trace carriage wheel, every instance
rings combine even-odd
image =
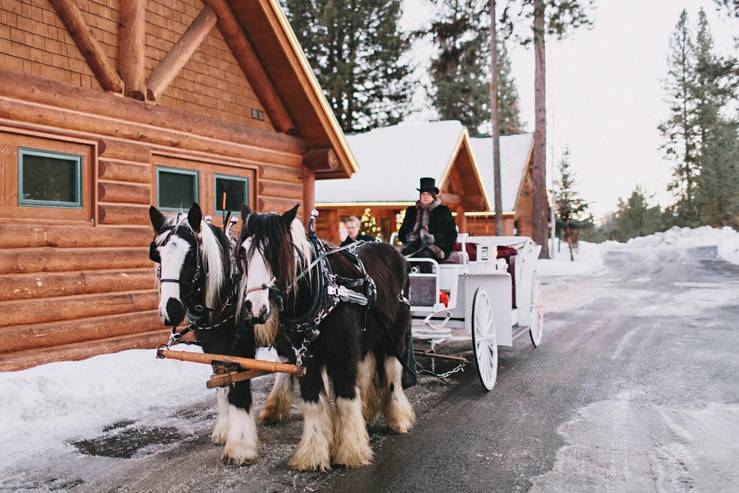
[[[529,332],[532,343],[534,347],[540,346],[543,333],[544,312],[543,299],[541,284],[541,280],[537,272],[535,272],[533,277],[532,286],[532,290],[530,302],[530,328]]]
[[[477,288],[474,294],[472,305],[472,325],[471,329],[473,350],[479,377],[484,388],[488,391],[492,390],[496,383],[498,366],[498,352],[496,332],[492,306],[486,291],[482,288]]]

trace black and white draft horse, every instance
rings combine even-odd
[[[201,208],[194,203],[187,214],[180,214],[167,218],[155,207],[150,207],[149,213],[155,236],[150,246],[150,259],[159,264],[157,268],[160,294],[159,313],[162,323],[176,328],[187,317],[204,352],[235,355],[253,358],[255,353],[253,332],[245,337],[237,337],[231,273],[231,243],[220,229],[203,221]],[[250,382],[247,380],[217,391],[218,415],[211,437],[214,443],[224,446],[222,457],[223,462],[239,465],[257,460],[258,448],[256,424],[253,412]]]
[[[411,319],[410,307],[407,303],[408,278],[406,260],[394,247],[381,243],[367,243],[358,247],[356,252],[376,287],[376,299],[369,309],[359,304],[340,302],[318,325],[311,342],[302,336],[291,322],[316,311],[314,294],[320,273],[315,263],[316,252],[296,214],[298,205],[283,214],[253,212],[246,205],[242,211],[242,228],[236,250],[236,260],[242,273],[238,298],[237,319],[250,322],[255,328],[256,343],[260,346],[274,346],[285,360],[295,362],[299,351],[306,374],[299,379],[304,421],[301,440],[289,463],[290,467],[301,470],[326,470],[333,464],[354,468],[370,463],[372,456],[366,424],[372,421],[381,408],[389,428],[398,433],[406,433],[415,424],[415,415],[401,385],[402,366],[395,354],[402,354]],[[279,374],[260,417],[266,421],[277,422],[286,419],[293,394],[293,377]],[[363,275],[351,256],[340,252],[326,256],[332,272],[344,278],[361,279]],[[322,376],[324,369],[333,390],[334,405],[332,410],[325,392]]]

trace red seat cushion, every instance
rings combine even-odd
[[[469,258],[469,261],[476,261],[477,247],[477,243],[471,242],[465,242],[465,248]],[[453,248],[453,251],[460,252],[462,251],[462,242],[456,242]]]

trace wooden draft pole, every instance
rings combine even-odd
[[[499,74],[497,44],[496,9],[496,0],[490,0],[489,4],[490,12],[490,32],[491,82],[490,93],[491,115],[492,144],[494,175],[494,199],[495,221],[495,232],[498,237],[504,234],[501,178],[500,147],[500,125],[499,94]]]
[[[157,350],[157,357],[167,359],[173,359],[204,364],[221,363],[232,363],[237,365],[246,370],[257,370],[272,373],[284,373],[301,376],[305,373],[305,369],[297,365],[234,356],[204,353],[196,353],[163,349]]]
[[[146,92],[145,61],[145,27],[146,0],[120,0],[119,27],[119,46],[118,69],[124,84],[125,95],[144,101]]]
[[[94,38],[75,0],[49,0],[95,75],[98,81],[104,90],[122,93],[125,85],[100,45]]]
[[[217,20],[215,12],[206,5],[178,40],[172,49],[152,72],[147,82],[147,98],[157,100],[186,64],[214,26]]]
[[[265,70],[259,60],[251,44],[245,35],[226,0],[203,0],[206,5],[216,12],[218,19],[218,27],[225,40],[243,71],[259,100],[263,105],[274,127],[281,133],[293,134],[297,132],[296,126],[270,80]]]

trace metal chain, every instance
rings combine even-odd
[[[448,383],[446,379],[452,375],[459,372],[464,372],[464,367],[465,363],[460,363],[455,367],[447,372],[441,373],[437,373],[427,369],[419,365],[420,369],[419,368],[418,373],[427,374],[440,379],[445,383]]]

